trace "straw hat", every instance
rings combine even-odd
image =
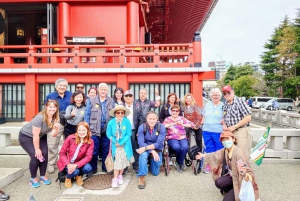
[[[109,111],[109,115],[111,116],[115,116],[115,111],[122,110],[125,112],[125,116],[128,116],[130,114],[130,110],[122,105],[117,105],[117,106]]]

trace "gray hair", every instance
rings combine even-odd
[[[139,91],[141,92],[143,90],[147,92],[147,89],[145,88],[141,88]]]
[[[146,117],[147,117],[152,114],[155,114],[158,119],[158,116],[156,112],[154,111],[150,111],[148,112]]]
[[[222,94],[219,88],[214,88],[210,90],[209,94],[210,98],[212,97],[213,93],[218,93],[219,96],[222,97]]]
[[[103,87],[101,86],[107,87],[108,90],[108,85],[105,83],[100,83],[98,86],[98,88]]]
[[[68,81],[67,80],[63,78],[60,78],[56,80],[55,83],[55,88],[57,88],[58,84],[62,82],[66,82],[67,86],[65,87],[68,87]]]

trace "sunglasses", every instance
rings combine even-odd
[[[75,87],[78,89],[83,89],[85,87]]]
[[[230,92],[223,92],[223,94],[224,96],[229,95],[232,93]]]
[[[133,95],[129,94],[130,95],[125,95],[125,97],[133,97]]]
[[[172,112],[179,112],[179,110],[172,110]]]
[[[48,102],[53,102],[57,103],[57,101],[52,99],[48,99],[47,103]]]
[[[126,113],[124,112],[116,112],[117,115],[124,115]]]

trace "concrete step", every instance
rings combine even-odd
[[[27,154],[24,149],[20,146],[8,146],[4,148],[1,148],[0,146],[0,155],[27,155]]]
[[[0,168],[0,189],[5,186],[9,184],[23,176],[23,173],[22,168]]]

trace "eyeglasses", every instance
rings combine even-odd
[[[179,112],[179,110],[172,110],[172,112]]]
[[[126,97],[133,97],[133,95],[129,94],[127,95],[124,96]]]
[[[84,87],[80,87],[78,86],[75,88],[80,89],[84,89]]]
[[[229,95],[232,93],[230,92],[223,92],[223,94],[224,96]]]
[[[116,112],[117,115],[124,115],[126,113],[124,112]]]

